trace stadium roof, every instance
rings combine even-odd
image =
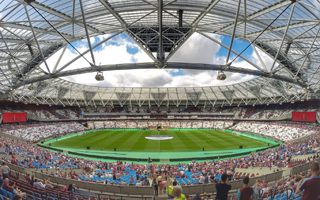
[[[0,0],[0,92],[2,99],[7,99],[24,102],[71,105],[106,105],[134,103],[139,106],[146,104],[167,105],[179,105],[183,103],[196,106],[201,102],[209,105],[260,104],[290,102],[306,99],[311,94],[318,92],[320,87],[319,53],[320,9],[320,2],[316,0],[207,0],[41,0]],[[199,70],[212,70],[222,72],[233,72],[248,75],[254,75],[252,79],[234,84],[217,86],[187,87],[102,87],[84,85],[68,81],[62,78],[78,74],[116,70],[153,69],[157,68]],[[94,51],[100,45],[123,33],[127,35],[149,56],[151,61],[142,63],[100,64],[96,63]],[[212,63],[172,62],[171,58],[195,32],[226,48],[226,59],[224,63]],[[72,49],[76,56],[64,65],[58,65],[66,49]],[[247,48],[253,48],[260,62],[254,62],[245,55]],[[74,43],[80,39],[88,41],[88,49],[80,51]],[[227,45],[215,39],[211,34],[228,36],[230,41]],[[247,41],[241,50],[234,47],[234,41],[239,38]],[[92,36],[108,35],[97,43],[89,42]],[[74,69],[70,65],[81,58],[84,65]],[[272,62],[267,65],[261,57],[262,53],[272,58]],[[235,66],[235,62],[245,60],[251,67]],[[60,52],[54,64],[47,62],[56,52]]]

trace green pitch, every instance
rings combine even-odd
[[[267,141],[261,140],[254,137],[250,137],[220,130],[200,129],[171,129],[158,131],[154,130],[130,129],[109,129],[105,130],[98,130],[92,131],[79,135],[69,136],[56,140],[50,140],[50,147],[80,149],[87,150],[87,147],[90,147],[90,150],[95,150],[112,151],[116,148],[117,151],[142,152],[175,152],[198,151],[206,150],[204,151],[213,150],[222,150],[237,149],[241,146],[246,149],[249,148],[256,148],[268,146]],[[149,140],[144,137],[154,135],[159,135],[157,134],[170,136],[174,139],[159,141]]]

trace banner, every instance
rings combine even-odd
[[[6,112],[2,113],[2,123],[15,123],[26,122],[27,120],[27,113],[23,112]]]
[[[316,112],[292,112],[292,121],[307,122],[311,122],[315,123],[317,119]]]

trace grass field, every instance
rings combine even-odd
[[[190,151],[202,151],[202,147],[206,150],[215,150],[238,149],[241,144],[245,148],[253,148],[267,146],[268,143],[248,137],[225,132],[221,130],[195,129],[192,130],[188,129],[184,130],[172,129],[158,131],[134,129],[133,130],[115,129],[108,130],[97,130],[81,135],[71,137],[52,142],[51,147],[85,149],[89,146],[91,150],[104,150],[113,151],[115,147],[119,151],[132,151],[165,152]],[[155,135],[157,134],[173,136],[172,140],[157,141],[145,139],[146,136]]]

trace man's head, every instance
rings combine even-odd
[[[312,175],[319,175],[320,171],[319,163],[315,162],[316,163],[313,163],[311,167],[311,171]]]
[[[173,186],[179,185],[178,184],[176,180],[175,179],[173,182]]]
[[[7,178],[5,178],[3,182],[7,184],[9,184],[9,179]]]
[[[221,182],[226,182],[227,180],[227,174],[223,173],[225,174],[222,174],[221,178]]]
[[[247,185],[248,183],[249,185],[249,177],[247,176],[243,179],[243,183]]]

